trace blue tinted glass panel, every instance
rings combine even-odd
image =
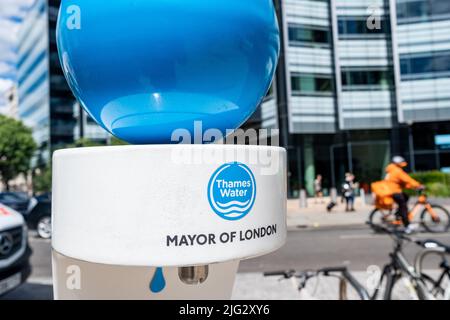
[[[450,72],[450,52],[446,52],[444,53],[440,53],[430,54],[429,56],[415,57],[401,57],[401,71],[402,75],[434,74],[446,73]]]
[[[301,42],[314,43],[323,44],[327,44],[331,42],[331,36],[329,30],[315,29],[308,26],[304,26],[290,25],[288,32],[289,37],[289,41],[295,43]]]
[[[416,19],[423,21],[433,20],[434,17],[450,14],[450,0],[417,0],[415,1],[411,1],[399,3],[397,5],[397,16],[399,20]]]
[[[375,27],[373,28],[369,28],[367,22],[367,18],[361,18],[359,17],[352,20],[350,19],[340,19],[338,22],[339,28],[339,35],[362,35],[383,34],[388,33],[390,29],[389,22],[383,19],[380,22],[380,28]]]

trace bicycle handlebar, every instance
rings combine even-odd
[[[416,189],[416,190],[419,194],[423,194],[426,190],[426,187],[424,186],[422,186]]]
[[[415,240],[414,242],[418,245],[428,250],[436,252],[440,252],[448,254],[450,254],[450,246],[444,244],[438,241],[431,239],[427,239],[425,240]]]
[[[275,276],[282,276],[286,278],[289,278],[295,275],[295,270],[284,270],[282,271],[277,271],[265,272],[262,274],[266,277]]]
[[[370,222],[366,222],[372,229],[376,231],[385,233],[389,235],[394,236],[399,240],[403,240],[414,243],[419,246],[426,249],[434,249],[439,248],[445,252],[450,253],[450,248],[447,246],[435,240],[425,240],[413,239],[403,234],[402,232],[386,228],[386,227],[379,225],[374,224]]]

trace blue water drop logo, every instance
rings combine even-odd
[[[217,215],[226,220],[239,220],[246,216],[251,210],[254,204],[256,196],[256,184],[254,176],[249,167],[241,163],[235,162],[223,165],[214,172],[209,182],[208,189],[208,199],[211,207]]]
[[[154,275],[150,283],[150,288],[151,292],[155,293],[159,293],[164,290],[165,286],[166,286],[166,282],[164,277],[163,270],[161,267],[157,267],[159,268],[156,268]]]

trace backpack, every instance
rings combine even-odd
[[[353,196],[354,192],[354,191],[350,183],[346,182],[342,185],[342,193],[344,197],[349,197]]]
[[[373,183],[372,182],[371,189],[372,191],[375,196],[375,206],[380,209],[392,209],[394,202],[392,188],[389,181],[383,180],[384,181],[380,181]]]

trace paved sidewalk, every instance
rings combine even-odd
[[[345,212],[345,204],[340,203],[340,198],[336,207],[331,212],[327,212],[326,207],[330,202],[330,198],[324,198],[322,202],[312,199],[308,199],[308,204],[307,208],[300,208],[300,202],[298,199],[292,200],[288,200],[287,206],[288,210],[287,220],[289,229],[302,228],[318,228],[352,226],[363,226],[367,220],[370,213],[373,208],[371,204],[364,205],[360,199],[357,199],[355,205],[356,212]]]
[[[339,284],[337,279],[321,277],[317,279],[311,279],[306,288],[300,292],[298,290],[298,283],[296,279],[281,280],[280,277],[265,277],[260,273],[241,273],[237,275],[232,297],[233,300],[337,300],[339,292]],[[363,285],[367,282],[365,272],[355,272],[354,275]],[[349,300],[358,300],[358,296],[349,289]]]
[[[330,198],[323,198],[323,200],[308,199],[306,208],[300,208],[300,200],[296,199],[287,201],[287,223],[290,230],[302,228],[320,228],[343,227],[356,227],[365,225],[371,212],[374,208],[371,197],[366,197],[366,203],[363,203],[362,198],[357,197],[355,203],[356,212],[345,212],[345,203],[341,203],[341,198],[338,198],[338,204],[328,213],[326,207],[331,202]],[[441,205],[450,210],[450,199],[435,198],[429,200],[432,203]],[[409,202],[410,206],[415,203],[416,199],[411,198]]]
[[[339,282],[336,278],[322,277],[315,279],[311,279],[306,288],[300,292],[298,290],[298,282],[293,279],[279,281],[281,277],[265,277],[260,273],[239,273],[237,276],[232,297],[233,300],[337,300],[339,296]],[[395,287],[394,292],[393,300],[417,300],[417,297],[412,289],[411,284],[403,278]],[[370,274],[362,270],[357,272],[352,272],[353,276],[366,288],[374,281],[370,279]],[[355,292],[348,284],[347,291],[349,300],[361,300]],[[430,276],[434,277],[438,277],[438,271],[427,271]],[[371,294],[374,290],[369,290]]]

